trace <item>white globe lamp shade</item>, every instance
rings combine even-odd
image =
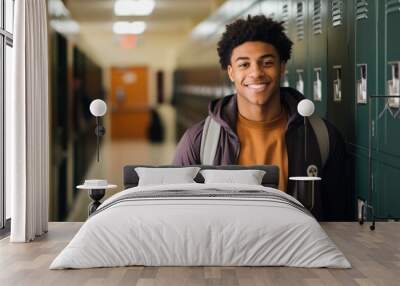
[[[313,114],[315,110],[315,106],[313,102],[311,100],[307,99],[302,99],[298,104],[297,109],[300,115],[301,115],[304,117],[308,117],[312,115]]]
[[[102,116],[106,113],[107,109],[107,105],[106,104],[103,100],[97,99],[95,100],[93,100],[90,105],[90,110],[91,114],[97,117],[101,117]]]

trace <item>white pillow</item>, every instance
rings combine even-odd
[[[167,168],[154,168],[140,167],[136,167],[135,170],[138,175],[139,179],[138,186],[154,185],[173,184],[195,183],[194,179],[201,168],[197,167],[189,167]]]
[[[255,170],[251,169],[245,170],[231,170],[209,169],[199,171],[204,178],[206,183],[229,183],[244,184],[257,185],[261,185],[264,176],[266,172],[262,170]]]

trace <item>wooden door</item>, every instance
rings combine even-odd
[[[111,70],[111,97],[110,101],[111,111],[111,135],[112,139],[146,139],[149,122],[149,118],[148,79],[148,67],[137,67],[119,68],[113,67]]]

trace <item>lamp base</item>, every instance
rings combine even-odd
[[[101,204],[100,200],[104,197],[105,193],[105,189],[90,189],[89,192],[89,196],[93,201],[89,204],[88,209],[88,213],[89,217],[93,212],[95,212],[100,205]]]

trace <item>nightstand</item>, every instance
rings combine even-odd
[[[101,204],[100,200],[103,198],[107,189],[112,189],[117,187],[117,185],[109,184],[108,184],[106,180],[85,180],[85,184],[77,186],[77,189],[83,189],[88,190],[89,197],[93,200],[92,201],[88,207],[88,216],[90,216]]]
[[[315,194],[316,186],[318,181],[322,181],[320,177],[312,176],[303,176],[299,177],[289,177],[289,180],[294,181],[296,185],[295,184],[295,188],[293,196],[294,197],[302,203],[308,210],[312,210],[314,206],[315,200]]]

